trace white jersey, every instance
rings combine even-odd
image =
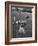
[[[20,26],[19,31],[21,33],[25,33],[25,32],[24,28]]]

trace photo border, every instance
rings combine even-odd
[[[5,2],[5,43],[6,45],[13,44],[17,44],[28,43],[36,43],[37,41],[37,4],[35,3],[30,3],[18,2],[14,2],[9,1]],[[12,4],[17,4],[21,5],[19,4],[24,5],[31,5],[35,6],[35,40],[31,41],[22,41],[18,42],[20,41],[16,42],[9,42],[10,38],[9,40],[9,5]]]

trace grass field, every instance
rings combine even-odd
[[[11,33],[13,38],[19,38],[28,37],[32,37],[32,13],[26,12],[17,11],[13,11],[12,13],[11,20]],[[24,34],[22,31],[20,32],[19,33],[20,25],[22,24],[24,29]],[[15,22],[14,21],[14,16],[15,18]],[[14,26],[14,22],[15,24],[15,28]],[[17,24],[16,22],[17,20]],[[19,21],[20,21],[20,22],[19,23]],[[23,21],[24,22],[22,22],[22,21]]]

